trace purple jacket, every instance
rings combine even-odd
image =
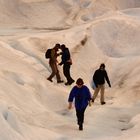
[[[89,100],[90,102],[91,98],[91,94],[87,86],[84,85],[80,88],[79,88],[76,86],[73,87],[69,95],[68,102],[73,102],[74,98],[75,100],[75,108],[79,110],[84,109],[87,107],[88,103]]]

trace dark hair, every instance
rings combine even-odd
[[[60,47],[60,44],[58,43],[56,44],[55,44],[54,48],[57,52]]]
[[[100,68],[105,68],[105,64],[103,62],[100,66]]]
[[[83,79],[79,78],[78,78],[76,82],[77,85],[83,85],[84,84]]]
[[[66,48],[65,44],[63,44],[60,46],[62,50]]]
[[[60,46],[60,44],[58,43],[56,43],[55,46]]]

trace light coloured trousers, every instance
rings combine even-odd
[[[57,79],[57,83],[59,81],[61,81],[61,80],[58,68],[57,69],[57,64],[55,63],[49,63],[52,70],[52,72],[50,76],[48,78],[52,80],[52,79],[55,75]]]
[[[93,97],[94,101],[97,96],[100,90],[100,102],[104,102],[104,97],[105,85],[103,84],[101,85],[97,85],[99,86],[95,89]]]

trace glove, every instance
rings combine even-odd
[[[88,104],[90,107],[92,104],[90,100]]]
[[[68,108],[69,110],[72,109],[72,102],[69,102]]]
[[[60,52],[59,55],[62,55],[64,53]]]
[[[61,66],[63,64],[61,63],[57,64]]]

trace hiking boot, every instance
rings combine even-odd
[[[59,81],[56,82],[58,83],[63,83],[65,81],[61,80]]]
[[[68,81],[67,83],[66,81],[65,85],[69,85]]]
[[[69,84],[70,85],[76,81],[74,80],[70,80],[72,81],[68,82]]]
[[[48,81],[53,82],[52,79],[48,78],[47,79]]]
[[[106,102],[101,102],[101,106],[102,105],[106,104]]]
[[[83,129],[83,124],[80,124],[79,126],[79,130],[82,131]]]
[[[67,82],[66,81],[65,85],[70,85],[76,81],[72,80]]]

